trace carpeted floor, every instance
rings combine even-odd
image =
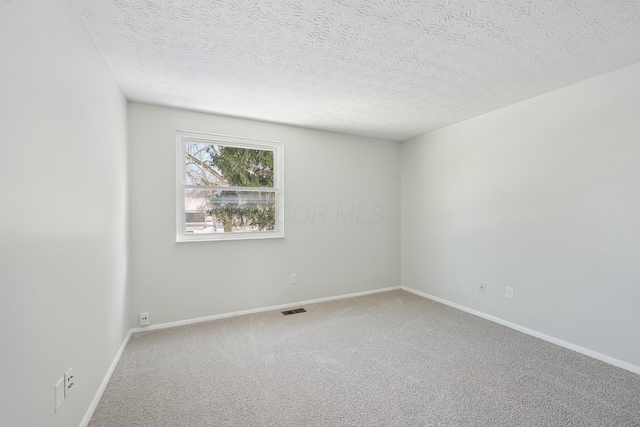
[[[94,414],[90,427],[231,426],[594,426],[640,426],[640,376],[404,291],[394,291],[306,306],[308,312],[284,317],[280,312],[266,312],[133,335]]]

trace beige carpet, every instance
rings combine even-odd
[[[640,376],[403,291],[395,291],[306,306],[308,312],[284,317],[280,312],[267,312],[133,335],[95,412],[90,427],[229,426],[614,426],[640,426]]]

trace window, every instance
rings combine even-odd
[[[284,237],[283,216],[284,205],[283,194],[283,143],[193,132],[177,131],[177,241],[198,241],[269,238]]]

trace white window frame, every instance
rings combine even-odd
[[[284,146],[282,142],[255,139],[190,131],[176,130],[176,175],[177,179],[176,194],[176,242],[214,241],[256,239],[284,238],[284,167],[283,163],[284,153]],[[216,190],[237,190],[274,191],[276,195],[276,202],[275,229],[271,231],[237,232],[227,233],[202,233],[195,234],[185,233],[186,218],[185,195],[185,188],[210,188]],[[186,164],[185,145],[188,142],[215,144],[233,147],[274,151],[274,187],[270,188],[254,187],[240,187],[193,185],[186,185]]]

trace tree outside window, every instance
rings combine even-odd
[[[281,213],[283,204],[281,187],[282,159],[282,143],[250,140],[212,135],[178,132],[179,170],[179,184],[178,241],[203,240],[218,240],[244,238],[283,237]]]

